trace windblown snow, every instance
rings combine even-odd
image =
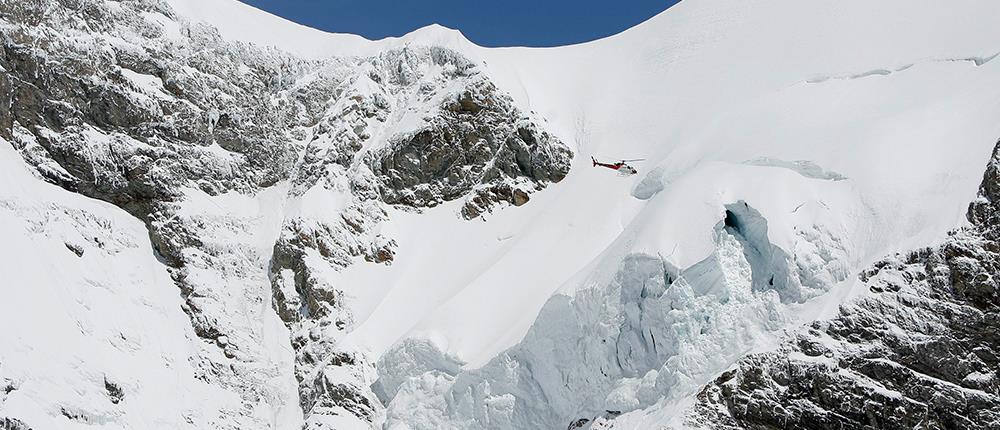
[[[856,273],[884,255],[935,243],[960,224],[1000,130],[1000,3],[992,1],[913,2],[905,1],[686,0],[622,34],[588,43],[554,48],[481,48],[453,30],[433,25],[400,38],[375,41],[302,27],[232,0],[167,0],[180,17],[215,25],[223,37],[276,48],[307,60],[372,56],[398,47],[441,46],[466,56],[518,106],[574,151],[574,160],[567,178],[533,194],[529,203],[462,219],[460,199],[423,209],[393,206],[372,234],[391,238],[397,244],[391,265],[356,260],[316,275],[344,292],[352,323],[336,348],[358,352],[374,365],[372,388],[381,404],[373,422],[345,419],[335,425],[393,429],[482,428],[647,428],[651,425],[676,426],[696,391],[746,353],[769,348],[784,329],[833,314],[842,302],[858,295]],[[225,419],[219,411],[241,407],[236,394],[194,378],[189,361],[195,337],[177,290],[151,246],[144,224],[120,209],[41,182],[6,141],[0,144],[0,266],[4,295],[0,307],[0,413],[36,428],[173,428]],[[197,270],[198,282],[256,285],[270,293],[266,264],[283,219],[332,220],[351,203],[342,186],[289,195],[286,181],[252,195],[187,191],[178,216],[204,219],[206,241],[227,252],[252,252],[261,273],[236,279],[211,266]],[[222,311],[260,345],[272,372],[254,414],[274,430],[303,427],[288,331],[275,315],[265,294],[233,292]],[[419,112],[401,112],[360,151],[375,151],[400,134],[419,128],[424,120]],[[590,156],[605,160],[644,158],[631,178],[591,166]],[[163,82],[134,71],[128,78],[154,95]],[[157,15],[167,37],[180,31],[172,19]],[[117,389],[126,393],[123,403],[110,401]],[[352,92],[374,91],[357,81]],[[297,79],[325,79],[321,72]]]

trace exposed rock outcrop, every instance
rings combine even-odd
[[[474,80],[462,91],[444,100],[439,114],[420,130],[400,137],[394,144],[372,154],[371,167],[384,185],[381,190],[383,198],[388,203],[420,207],[431,206],[475,192],[462,209],[465,218],[474,218],[498,203],[521,205],[528,201],[528,193],[542,188],[548,183],[561,181],[568,172],[569,150],[520,114],[509,97],[501,94],[494,85],[484,78]]]
[[[31,427],[27,426],[24,422],[14,418],[4,417],[6,418],[0,418],[0,429],[5,430],[31,430]]]

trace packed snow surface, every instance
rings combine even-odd
[[[467,221],[458,216],[458,201],[421,212],[397,210],[380,229],[399,244],[392,265],[360,262],[325,275],[346,293],[357,325],[343,342],[377,359],[408,343],[439,350],[435,371],[410,374],[393,354],[390,368],[379,370],[395,394],[386,423],[427,429],[443,426],[444,395],[458,383],[465,387],[497,386],[486,407],[502,426],[525,427],[549,421],[504,412],[516,406],[503,390],[523,396],[517,381],[503,381],[506,360],[564,361],[536,378],[587,377],[604,369],[557,353],[608,333],[604,316],[628,322],[635,311],[626,300],[646,300],[635,284],[655,278],[655,268],[686,281],[672,301],[649,301],[650,310],[685,304],[661,321],[643,329],[671,333],[671,350],[629,356],[618,379],[579,394],[594,405],[553,404],[557,418],[613,406],[627,411],[654,407],[648,416],[639,412],[619,418],[625,427],[671,422],[682,398],[749,350],[766,347],[770,334],[788,325],[826,315],[851,294],[855,272],[885,254],[930,244],[963,222],[965,204],[973,198],[991,147],[1000,133],[1000,41],[1000,3],[989,1],[924,2],[844,0],[839,2],[688,0],[621,34],[585,44],[554,48],[479,48],[445,27],[431,26],[401,38],[376,41],[304,28],[231,0],[167,0],[179,14],[216,25],[224,37],[273,46],[304,57],[363,56],[407,44],[448,46],[477,61],[493,81],[574,150],[576,159],[568,178],[535,194],[528,204]],[[135,388],[136,428],[180,426],[156,402],[165,396],[184,400],[191,410],[218,410],[238,404],[190,378],[187,337],[193,336],[175,287],[153,254],[141,223],[118,210],[42,183],[30,175],[6,141],[0,148],[0,225],[6,242],[0,264],[7,295],[0,305],[2,331],[3,361],[4,374],[25,376],[4,406],[44,424],[50,412],[33,410],[32,396],[60,396],[69,406],[93,397],[66,387],[86,387],[98,394],[115,374],[142,374],[147,383]],[[293,203],[271,195],[210,197],[192,189],[183,207],[195,213],[231,212],[260,222],[262,231],[245,240],[265,253],[283,210],[325,216],[323,207],[338,208],[338,196],[309,192]],[[638,158],[639,175],[624,177],[590,164],[591,154],[603,161]],[[762,269],[783,273],[778,283],[758,280]],[[476,417],[481,404],[459,405],[457,413]],[[140,85],[158,85],[147,76],[129,76]],[[258,323],[273,330],[285,330],[274,320]],[[289,351],[274,351],[275,360],[289,360]],[[296,426],[295,419],[274,418],[275,423]]]

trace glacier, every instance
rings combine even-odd
[[[634,28],[602,40],[555,48],[482,48],[441,25],[378,41],[306,28],[232,0],[1,1],[0,152],[3,292],[0,317],[0,422],[10,428],[166,428],[323,429],[747,427],[714,405],[735,395],[725,380],[757,388],[748,375],[787,354],[807,362],[788,337],[831,343],[826,335],[802,332],[855,307],[878,307],[866,270],[888,256],[951,241],[948,231],[971,228],[965,206],[974,201],[1000,128],[998,3],[972,0],[945,3],[686,0]],[[637,176],[623,177],[590,166],[590,157],[643,159]],[[855,347],[838,343],[826,349],[849,358]],[[904,272],[924,260],[904,259],[890,268]],[[966,383],[988,385],[986,373]]]

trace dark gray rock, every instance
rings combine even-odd
[[[31,430],[31,427],[22,421],[15,418],[5,417],[0,418],[0,430]]]
[[[437,115],[431,118],[427,127],[399,138],[384,150],[372,154],[366,161],[381,183],[380,193],[386,203],[420,207],[427,207],[474,193],[462,211],[465,218],[474,218],[495,204],[502,202],[519,206],[528,202],[528,193],[544,188],[546,184],[560,182],[568,172],[572,154],[563,144],[524,117],[508,96],[499,92],[493,84],[485,80],[476,80],[463,91],[444,101]]]
[[[123,389],[117,384],[108,380],[105,376],[104,383],[106,392],[108,397],[112,404],[118,404],[125,400],[125,393]]]

